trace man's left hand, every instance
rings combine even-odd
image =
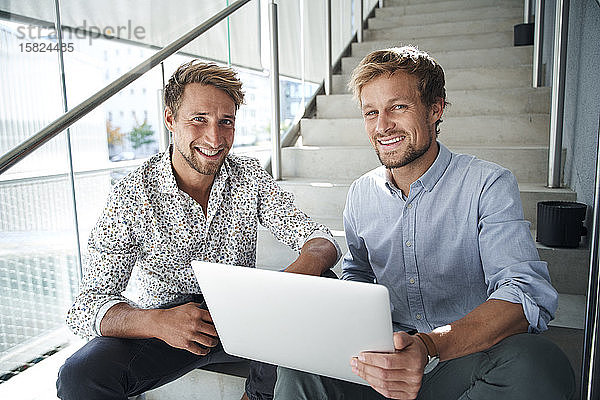
[[[384,353],[366,352],[360,353],[359,358],[352,358],[351,363],[353,372],[368,382],[376,391],[389,398],[403,400],[412,400],[417,397],[422,381],[424,368],[427,362],[427,350],[424,344],[418,337],[412,336],[404,332],[395,332],[394,337],[394,346],[396,350],[394,353]]]

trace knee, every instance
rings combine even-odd
[[[57,390],[57,394],[60,399],[72,399],[81,398],[80,393],[81,388],[89,375],[93,376],[87,369],[87,364],[83,358],[77,352],[67,359],[64,364],[60,367],[56,384]]]
[[[67,359],[59,370],[56,384],[58,397],[62,399],[76,399],[87,398],[99,388],[107,385],[118,386],[119,376],[123,369],[117,366],[123,364],[120,360],[126,352],[114,351],[117,348],[108,340],[113,338],[96,338],[89,342]]]
[[[530,393],[535,396],[539,396],[541,392],[546,392],[546,396],[538,398],[557,399],[570,399],[575,389],[575,377],[569,361],[566,356],[557,345],[542,336],[529,334],[520,334],[505,339],[498,348],[502,350],[499,363],[500,368],[505,370],[511,383],[517,386],[521,393]]]
[[[292,369],[281,367],[277,367],[277,379],[274,392],[274,399],[291,399],[304,400],[320,398],[326,398],[315,396],[315,392],[319,393],[322,386],[320,380],[320,376]]]

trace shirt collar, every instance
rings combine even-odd
[[[411,186],[416,183],[421,185],[426,191],[431,191],[445,171],[450,163],[452,154],[446,146],[439,142],[437,142],[439,147],[439,152],[434,162],[423,175],[416,180]],[[391,172],[388,168],[382,167],[384,170],[385,185],[391,193],[397,192],[401,192],[394,184],[391,176]]]
[[[159,190],[161,193],[174,194],[178,194],[179,191],[173,171],[172,162],[172,146],[162,154],[157,165],[157,169],[158,177],[160,181]],[[230,167],[229,155],[227,155],[223,164],[217,173],[214,180],[213,185],[219,187],[230,178],[231,166]]]
[[[429,168],[417,181],[420,181],[421,185],[428,191],[431,191],[443,175],[447,168],[450,163],[452,154],[448,148],[444,145],[438,141],[439,151],[437,156],[433,164]]]

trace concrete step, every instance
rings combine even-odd
[[[505,6],[469,7],[468,9],[447,11],[435,12],[435,4],[431,4],[432,12],[414,15],[395,15],[387,12],[387,9],[376,11],[377,17],[368,19],[368,25],[369,29],[378,29],[395,28],[401,26],[415,26],[441,23],[470,21],[483,19],[506,18],[523,18],[523,5],[515,4],[516,5],[509,4]]]
[[[444,69],[446,81],[446,90],[490,89],[495,88],[515,88],[530,87],[532,80],[532,67],[528,65],[527,66],[509,67],[503,67],[499,68],[495,67],[464,68]],[[348,73],[343,75],[334,75],[332,82],[332,94],[344,94],[351,93],[347,85],[351,77]]]
[[[514,7],[517,3],[512,0],[505,1],[491,0],[479,0],[475,1],[469,0],[453,0],[451,1],[427,2],[423,3],[421,2],[409,4],[397,3],[386,4],[382,9],[376,9],[376,16],[385,15],[413,15],[447,11],[467,10],[471,8],[503,5],[507,7]]]
[[[587,292],[589,269],[589,249],[582,247],[573,249],[559,248],[550,248],[538,242],[536,242],[540,258],[548,263],[551,280],[557,291],[567,294],[581,296],[585,296]]]
[[[415,39],[418,38],[427,38],[454,35],[479,34],[488,33],[511,32],[516,24],[522,23],[522,16],[520,17],[486,19],[482,19],[467,21],[461,21],[419,25],[390,27],[383,29],[373,29],[372,27],[364,32],[364,41],[393,40],[403,41],[407,38]]]
[[[586,295],[576,295],[559,293],[559,301],[558,308],[555,315],[555,319],[550,322],[550,326],[577,329],[585,329]]]
[[[450,0],[384,0],[384,7],[404,6],[408,5],[421,4],[428,4],[432,7],[435,7],[436,4],[442,2],[446,2]],[[518,0],[500,0],[494,3],[510,5],[513,4],[522,6],[522,1]],[[481,3],[477,0],[474,0],[470,3],[475,6],[477,6]]]
[[[455,116],[444,117],[443,122],[440,126],[440,141],[449,146],[458,145],[472,145],[476,144],[487,145],[544,145],[548,143],[549,131],[549,114],[518,114],[516,115],[491,115],[459,117]],[[370,145],[362,119],[304,119],[300,121],[302,140],[303,145],[313,146],[352,145]]]
[[[370,51],[405,45],[412,45],[416,46],[422,50],[426,51],[437,59],[436,52],[447,51],[470,50],[477,50],[495,48],[505,48],[513,46],[513,32],[509,30],[501,32],[470,34],[462,34],[433,37],[413,37],[412,35],[401,39],[392,39],[360,42],[362,43],[352,43],[352,56],[358,57],[358,61]],[[358,64],[358,62],[352,63],[345,59],[342,59],[342,73],[350,73],[353,68]],[[439,61],[443,68],[447,66],[440,60]],[[490,63],[486,65],[494,65]]]
[[[504,89],[460,90],[447,91],[447,98],[451,104],[444,113],[447,118],[455,116],[478,116],[483,114],[498,115],[531,114],[529,113],[544,114],[549,113],[551,88],[510,88]],[[350,94],[341,94],[337,95],[317,95],[317,118],[329,119],[342,118],[362,118],[358,104]]]
[[[300,146],[282,149],[282,166],[283,176],[290,177],[301,177],[319,180],[348,180],[355,179],[380,165],[378,158],[370,146]],[[547,175],[548,147],[542,146],[496,147],[454,146],[451,149],[459,153],[472,154],[481,159],[491,161],[509,168],[515,175],[518,181],[524,183],[545,182]]]
[[[443,69],[489,67],[497,68],[502,67],[514,67],[526,65],[531,67],[532,63],[532,46],[527,46],[513,47],[512,42],[508,46],[478,49],[455,49],[452,45],[448,47],[441,46],[436,43],[429,43],[428,47],[421,46],[422,50],[426,51],[439,62]],[[350,74],[358,64],[362,58],[372,51],[400,45],[397,41],[391,41],[376,41],[356,43],[352,43],[352,57],[342,58],[342,74]]]
[[[156,389],[146,392],[140,400],[239,400],[245,392],[245,378],[227,374],[200,369],[196,369],[177,379]]]

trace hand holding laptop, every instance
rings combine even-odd
[[[351,360],[352,371],[365,380],[378,392],[386,397],[393,398],[399,393],[417,396],[421,383],[424,368],[427,362],[427,349],[421,340],[404,332],[395,332],[394,337],[394,344],[396,351],[387,353],[364,352]]]

